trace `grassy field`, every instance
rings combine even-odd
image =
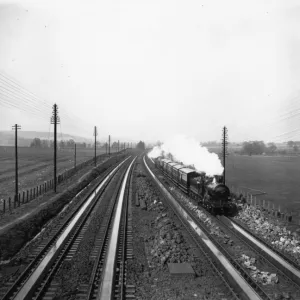
[[[288,210],[298,214],[300,213],[300,157],[274,156],[253,156],[231,155],[227,158],[226,173],[226,181],[229,186],[233,185],[235,187],[244,188],[245,191],[252,191],[245,189],[248,188],[265,191],[267,194],[258,196],[259,198],[267,200],[282,208],[287,208]]]
[[[36,149],[28,147],[21,147],[18,149],[19,181],[19,190],[21,191],[35,186],[49,179],[53,176],[53,149]],[[0,198],[6,198],[14,194],[15,176],[15,160],[14,147],[0,147]],[[63,149],[57,151],[57,173],[59,173],[74,166],[74,149]],[[94,157],[94,149],[88,149],[77,149],[77,156],[76,160],[77,164],[90,159]],[[105,153],[105,150],[97,149],[97,155]]]

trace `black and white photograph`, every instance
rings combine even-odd
[[[300,1],[292,0],[114,0],[0,0],[0,300],[286,300],[300,300]]]

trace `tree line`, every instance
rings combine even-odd
[[[255,155],[268,154],[274,154],[276,153],[281,154],[285,154],[287,153],[287,149],[281,149],[279,150],[276,145],[276,144],[271,142],[266,144],[262,141],[249,141],[247,142],[243,142],[242,148],[240,152],[241,152],[241,154]],[[299,142],[289,141],[287,144],[289,150],[295,152],[293,153],[298,153],[299,151]]]
[[[54,142],[55,141],[46,139],[34,138],[31,143],[29,147],[36,148],[54,148]],[[64,149],[65,148],[74,148],[75,144],[75,142],[72,138],[68,140],[62,140],[58,141],[57,146],[58,144],[58,148]],[[90,148],[94,147],[94,143],[90,144],[84,142],[82,143],[76,143],[76,147],[79,148]],[[124,144],[122,143],[118,144],[118,142],[113,142],[111,145],[111,149],[117,150],[119,146],[120,150],[124,148]],[[145,143],[141,141],[136,145],[137,149],[141,150],[145,150]],[[98,141],[96,141],[96,148],[104,148],[106,147],[108,143],[102,143],[102,144]],[[127,143],[126,145],[126,149],[128,147]]]
[[[146,149],[145,144],[143,141],[139,141],[139,143],[137,143],[136,148],[139,150],[144,151]]]
[[[54,142],[55,141],[46,139],[35,138],[30,142],[30,147],[35,148],[54,148]],[[75,144],[75,142],[72,138],[68,140],[61,140],[57,142],[58,148],[63,148],[61,149],[68,148],[74,148]],[[94,147],[94,144],[90,143],[84,143],[86,142],[78,143],[77,141],[76,146],[78,148],[89,148]],[[102,146],[98,140],[96,143],[96,148],[101,148],[105,147],[105,143],[104,146],[102,143]],[[117,148],[118,143],[114,142],[111,147],[113,148]]]

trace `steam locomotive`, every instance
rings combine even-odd
[[[199,173],[192,169],[168,159],[164,159],[162,156],[155,159],[155,166],[159,169],[177,186],[185,193],[197,201],[197,203],[213,214],[224,214],[229,215],[233,214],[236,208],[234,203],[231,200],[230,189],[223,183],[223,176],[216,175],[211,177],[207,176],[203,171]]]

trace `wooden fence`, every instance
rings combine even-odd
[[[10,197],[7,199],[2,199],[2,205],[0,204],[0,213],[10,212],[13,208],[20,207],[20,205],[27,203],[46,193],[50,190],[54,188],[54,179],[49,179],[51,180],[45,181],[39,185],[33,188],[28,189],[19,193],[18,196]],[[57,176],[57,184],[59,184],[70,178],[72,176],[77,172],[87,166],[94,163],[94,158],[92,158],[77,165],[77,166],[67,170]],[[107,155],[106,154],[102,154],[97,156],[97,160],[102,157]],[[120,153],[115,153],[112,155],[119,154]]]
[[[259,208],[260,210],[265,211],[269,214],[277,217],[283,220],[290,222],[292,222],[293,218],[292,213],[290,212],[286,209],[282,209],[280,205],[278,205],[278,206],[271,202],[261,198],[257,197],[249,192],[245,192],[243,189],[232,186],[231,188],[231,192],[237,199],[241,196],[243,197],[248,205]],[[299,220],[299,224],[300,226],[300,222]]]

